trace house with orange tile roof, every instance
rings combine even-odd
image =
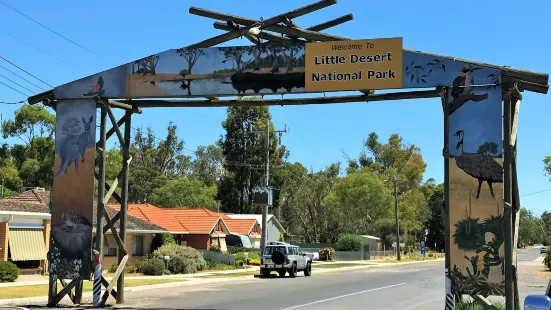
[[[225,236],[231,233],[221,214],[205,209],[162,209],[150,204],[128,204],[128,214],[166,229],[169,233],[173,235],[178,244],[195,248],[207,250],[213,245],[219,247],[223,252],[227,251]],[[108,207],[119,210],[121,205],[115,204],[109,204]]]
[[[45,272],[47,269],[47,254],[50,242],[51,217],[49,204],[50,200],[50,192],[43,189],[31,189],[17,195],[6,198],[0,200],[0,261],[12,261],[25,272],[35,270],[40,266]],[[137,258],[151,253],[151,243],[155,234],[168,232],[166,230],[142,218],[136,218],[130,214],[127,218],[127,224],[126,245],[130,255],[129,262],[133,262]],[[103,266],[106,270],[111,264],[117,261],[117,254],[118,246],[109,230],[104,236]],[[93,204],[93,234],[96,230],[97,203]],[[106,207],[106,212],[112,219],[117,212],[113,209]],[[118,232],[120,227],[118,220],[114,225]]]
[[[262,231],[260,225],[256,219],[233,219],[228,216],[224,214],[220,214],[222,218],[228,227],[231,234],[247,236],[249,238],[252,248],[260,248],[261,236]]]

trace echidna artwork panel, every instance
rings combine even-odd
[[[449,116],[449,184],[450,236],[450,276],[457,294],[504,296],[504,240],[503,201],[502,90],[501,85],[483,85],[479,79],[494,78],[499,79],[499,73],[481,75],[478,68],[466,65],[461,67],[452,87],[448,88]]]
[[[79,278],[89,281],[91,273],[92,229],[94,187],[96,117],[96,103],[91,100],[70,100],[58,102],[56,110],[56,135],[53,198],[51,240],[49,257],[50,263],[50,274],[55,279],[72,279]]]

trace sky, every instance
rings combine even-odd
[[[223,33],[212,26],[214,20],[189,14],[189,7],[193,6],[256,19],[267,18],[316,1],[280,0],[277,6],[261,6],[258,1],[176,0],[159,0],[154,2],[138,0],[111,1],[97,0],[90,2],[59,0],[44,1],[40,0],[3,0],[8,4],[74,42],[68,41],[0,4],[0,55],[49,84],[45,85],[0,59],[0,81],[14,87],[28,95],[41,90],[6,71],[5,67],[46,90],[59,85],[150,55],[192,44]],[[339,36],[360,39],[403,37],[405,48],[544,73],[551,73],[551,41],[540,34],[551,30],[551,1],[524,1],[520,7],[510,0],[502,2],[465,0],[459,5],[445,6],[438,0],[394,1],[339,0],[338,4],[293,20],[302,27],[308,27],[352,12],[355,20],[324,31]],[[425,179],[433,178],[438,182],[443,182],[443,116],[439,98],[411,100],[270,108],[276,129],[288,128],[281,141],[290,149],[290,161],[297,161],[316,171],[336,161],[345,162],[343,151],[354,158],[362,151],[363,142],[370,132],[376,132],[383,143],[393,133],[400,133],[406,143],[418,145],[427,164]],[[543,158],[551,153],[551,145],[546,135],[551,131],[549,95],[525,93],[520,110],[518,137],[518,170],[521,205],[538,214],[550,209],[551,183],[543,171]],[[145,109],[143,114],[133,116],[132,128],[152,126],[158,139],[164,138],[169,120],[178,125],[178,134],[185,142],[186,153],[190,155],[197,146],[214,143],[224,133],[221,124],[226,115],[225,108]],[[17,102],[27,98],[0,83],[0,102]],[[2,119],[10,119],[21,104],[0,104]],[[239,38],[220,46],[247,45],[248,41]],[[6,76],[26,88],[15,85],[1,77]]]

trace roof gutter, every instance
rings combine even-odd
[[[36,217],[40,218],[49,219],[51,218],[51,214],[49,213],[26,212],[18,211],[0,211],[0,215],[22,216],[29,217]]]
[[[15,215],[8,215],[9,217],[9,219],[3,222],[0,223],[9,223],[13,220],[14,216]]]

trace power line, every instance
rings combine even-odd
[[[19,69],[24,72],[33,77],[39,81],[52,88],[52,89],[55,88],[55,87],[51,85],[37,77],[25,70],[15,64],[4,57],[0,55],[0,58],[9,63],[15,67]]]
[[[551,191],[551,189],[545,189],[547,190],[542,190],[540,191],[527,194],[521,195],[519,196],[521,197],[533,195],[545,192]]]
[[[33,91],[10,79],[5,76],[0,74],[0,77],[2,77],[7,80],[13,83],[26,90],[31,92],[31,93],[35,94],[37,93]]]
[[[79,44],[63,35],[48,27],[34,19],[25,14],[13,7],[9,5],[3,1],[0,1],[0,5],[1,4],[13,11],[33,22],[53,33],[71,43],[75,45],[97,57],[101,58],[106,61],[110,62],[111,64],[116,65],[113,62],[101,56],[94,52]]]
[[[25,81],[34,86],[44,91],[46,91],[47,90],[31,82],[19,75],[7,68],[1,65],[0,66],[0,67],[4,69],[9,72]]]
[[[0,81],[0,84],[2,84],[7,87],[27,97],[29,97],[28,95],[8,85]]]
[[[20,100],[22,101],[12,102],[6,102],[0,101],[0,104],[19,104],[27,102],[24,100]]]
[[[62,59],[43,50],[20,38],[14,35],[9,33],[6,31],[2,29],[0,29],[0,31],[22,42],[39,51],[68,65],[79,70],[83,71],[82,69]]]

